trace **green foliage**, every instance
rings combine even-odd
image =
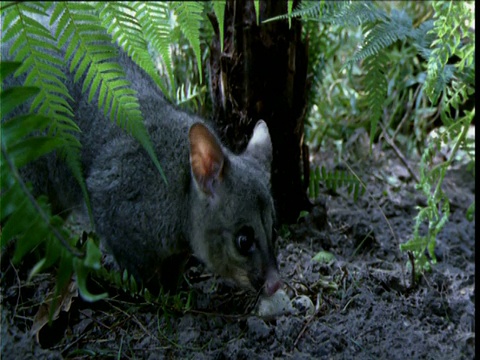
[[[104,267],[102,267],[95,272],[96,277],[106,282],[111,285],[117,289],[122,291],[128,294],[133,297],[143,297],[147,302],[151,302],[153,299],[153,297],[147,288],[145,288],[138,284],[133,275],[130,275],[126,269],[122,272],[112,270],[108,270]]]
[[[425,4],[407,3],[412,9],[406,8],[404,12],[393,9],[389,13],[381,7],[388,3],[360,2],[327,2],[321,7],[319,2],[315,7],[309,2],[305,2],[308,6],[294,10],[293,14],[307,13],[307,20],[316,20],[304,23],[305,38],[309,41],[309,72],[314,80],[309,92],[308,121],[311,127],[306,130],[310,142],[314,143],[325,138],[339,140],[349,138],[358,126],[369,130],[371,142],[378,136],[378,122],[385,113],[385,109],[392,109],[392,121],[396,121],[405,107],[405,101],[411,101],[414,94],[421,99],[412,86],[423,83],[424,77],[418,58],[417,43],[425,42],[422,31],[425,27],[414,27],[407,12],[412,13],[420,17],[425,17]],[[419,126],[423,125],[434,109],[427,109],[421,101],[414,104],[422,112],[419,117]],[[418,133],[418,142],[423,141],[422,135]],[[362,24],[360,29],[351,28]],[[359,49],[358,44],[363,42]]]
[[[427,206],[418,208],[412,239],[400,246],[402,250],[414,252],[415,265],[421,269],[430,269],[430,262],[435,265],[436,261],[434,251],[436,237],[448,220],[450,206],[448,198],[442,190],[441,186],[446,173],[460,148],[464,148],[473,163],[475,159],[475,149],[466,137],[470,125],[475,115],[475,108],[471,111],[465,111],[463,116],[454,119],[453,112],[474,93],[474,65],[475,33],[469,29],[467,23],[474,21],[474,16],[466,3],[460,3],[455,6],[450,2],[443,2],[439,1],[432,4],[435,10],[435,17],[434,26],[428,32],[438,36],[431,44],[431,51],[425,53],[428,57],[427,77],[424,88],[432,103],[440,102],[440,115],[446,129],[427,146],[423,153],[420,168],[420,182],[417,186],[427,197]],[[442,163],[434,165],[432,160],[436,149],[443,143],[453,141],[453,148],[448,159]],[[426,221],[428,224],[427,235],[421,235],[420,228]],[[471,218],[475,207],[473,202],[466,213],[467,218]],[[460,60],[454,65],[449,65],[448,61],[452,56],[457,56]],[[424,254],[428,250],[429,258]]]
[[[385,70],[387,59],[385,52],[380,51],[374,55],[376,56],[370,56],[365,59],[364,66],[366,73],[364,80],[364,84],[367,92],[365,99],[364,99],[371,112],[370,129],[370,147],[372,146],[374,135],[377,129],[378,123],[382,115],[383,106],[387,91],[387,82],[385,76]]]
[[[319,252],[311,259],[322,264],[330,264],[337,260],[336,259],[335,255],[329,252],[325,251],[321,251]]]
[[[256,17],[256,24],[259,25],[260,8],[260,0],[254,0],[254,6]]]
[[[199,90],[196,85],[187,84],[187,86],[183,85],[177,89],[176,101],[177,105],[192,104],[191,106],[198,112],[199,106],[203,101],[202,95],[207,90],[203,87]],[[191,101],[198,98],[199,102]]]
[[[205,94],[204,88],[198,90],[189,72],[184,78],[175,75],[173,49],[182,39],[184,47],[193,51],[193,61],[199,81],[203,78],[201,64],[205,56],[201,49],[202,36],[213,34],[203,28],[207,6],[202,2],[4,2],[1,6],[2,26],[2,45],[9,43],[9,52],[16,62],[1,61],[1,85],[8,75],[24,76],[24,86],[1,89],[1,148],[1,219],[2,227],[1,240],[2,252],[10,242],[15,242],[14,263],[18,264],[28,254],[34,254],[38,260],[30,272],[30,276],[56,265],[58,270],[57,295],[70,279],[72,274],[76,274],[80,292],[85,299],[92,301],[102,298],[107,294],[91,295],[87,288],[87,280],[92,271],[100,271],[100,253],[97,240],[89,239],[79,248],[74,236],[59,216],[52,216],[46,196],[33,197],[30,185],[25,183],[18,170],[41,156],[56,152],[70,168],[81,187],[90,212],[90,206],[80,163],[81,145],[76,134],[80,131],[75,123],[73,111],[68,101],[74,102],[65,85],[66,75],[61,71],[69,62],[75,81],[82,81],[83,92],[88,91],[88,101],[97,101],[99,108],[113,121],[131,133],[144,147],[159,171],[163,174],[144,125],[137,96],[126,79],[124,71],[115,60],[117,49],[111,42],[116,41],[132,59],[151,76],[168,98],[176,98],[179,103],[187,103]],[[213,4],[222,31],[225,2]],[[31,111],[8,119],[7,115],[20,106],[25,110],[29,103]],[[152,60],[156,52],[161,56],[161,65]],[[54,34],[42,24],[48,23],[53,26]],[[177,91],[176,82],[181,84]]]
[[[469,27],[474,23],[473,2],[407,2],[403,3],[383,2],[308,2],[303,3],[289,15],[304,19],[305,38],[309,41],[310,62],[309,73],[313,81],[310,96],[307,137],[313,144],[320,144],[327,139],[338,141],[349,138],[355,128],[364,127],[370,130],[370,144],[378,137],[380,120],[384,128],[393,139],[398,138],[414,157],[417,150],[422,156],[418,168],[420,175],[418,187],[427,197],[427,206],[418,208],[412,239],[401,245],[402,250],[413,252],[417,269],[428,270],[435,261],[434,251],[436,238],[449,217],[449,202],[441,187],[444,177],[460,150],[464,151],[473,166],[475,161],[475,145],[466,135],[476,110],[461,109],[467,100],[473,98],[475,71],[474,57],[475,31]],[[434,155],[443,144],[451,144],[452,150],[447,160],[439,164],[433,164]],[[437,137],[427,137],[427,132],[439,116],[443,124]],[[471,218],[475,207],[472,203],[466,215]],[[352,26],[362,26],[355,30]]]
[[[290,20],[295,17],[300,17],[305,20],[312,18],[317,19],[322,12],[326,4],[324,0],[320,1],[308,1],[300,2],[296,9],[293,11],[293,1],[288,1],[288,9],[287,14],[277,16],[264,20],[263,23],[280,20],[286,19]]]
[[[321,168],[317,167],[315,169],[311,174],[309,186],[309,196],[316,199],[319,195],[319,184],[323,182],[329,190],[336,192],[337,188],[347,186],[347,193],[353,193],[353,197],[356,202],[359,196],[363,195],[365,191],[365,187],[361,183],[358,178],[346,171],[340,170],[333,170],[329,172],[323,165]]]
[[[220,42],[221,50],[223,53],[224,43],[224,17],[226,2],[226,0],[219,0],[217,1],[213,1],[212,4],[214,12],[219,24],[219,28]]]
[[[41,196],[37,199],[32,195],[30,186],[23,181],[18,170],[29,162],[54,151],[61,151],[69,140],[52,134],[49,130],[52,125],[51,118],[41,114],[29,112],[29,114],[19,115],[2,122],[1,133],[1,159],[0,163],[1,179],[1,204],[0,221],[3,226],[1,234],[1,247],[3,252],[11,241],[15,241],[15,249],[12,260],[17,265],[26,255],[41,248],[40,258],[30,271],[30,277],[57,264],[59,266],[56,292],[57,296],[71,277],[75,269],[79,285],[80,294],[88,301],[103,298],[106,294],[94,295],[89,292],[86,286],[86,279],[91,271],[97,269],[100,263],[98,244],[90,242],[80,249],[75,248],[76,241],[59,216],[52,216],[50,207],[45,196]],[[41,90],[36,87],[13,87],[0,91],[1,114],[6,116],[29,99],[40,94]],[[21,69],[22,64],[18,62],[2,62],[1,82],[7,76]]]
[[[170,84],[169,88],[175,89],[175,80],[173,74],[173,66],[170,45],[172,41],[171,34],[172,29],[171,20],[171,13],[168,3],[164,2],[135,2],[130,6],[135,10],[137,19],[146,41],[160,56],[163,62]],[[167,83],[160,87],[167,96],[170,95],[167,89]],[[148,56],[150,63],[153,57]]]
[[[110,271],[103,267],[94,273],[95,277],[113,287],[113,292],[117,291],[126,294],[135,299],[139,299],[153,305],[157,308],[162,310],[165,315],[168,315],[172,313],[183,313],[190,310],[193,293],[191,292],[180,291],[174,294],[166,293],[162,288],[157,295],[154,295],[146,288],[137,283],[134,277],[125,270],[121,273],[112,269]]]
[[[411,34],[415,34],[412,24],[411,18],[403,11],[398,11],[394,8],[388,17],[383,11],[379,10],[371,12],[369,17],[360,17],[365,23],[362,33],[366,34],[362,47],[345,65],[351,67],[353,63],[363,60],[363,66],[366,72],[363,83],[365,87],[366,93],[364,100],[371,111],[370,128],[370,146],[372,145],[377,129],[378,123],[381,117],[387,93],[386,67],[389,60],[389,54],[385,50],[398,41],[405,42],[408,37],[414,39]],[[357,6],[347,12],[354,11],[357,15]],[[349,17],[345,15],[340,18],[345,19]],[[363,3],[358,3],[359,6]]]
[[[169,22],[170,28],[168,35],[168,40],[169,52],[173,66],[173,77],[176,84],[181,84],[177,86],[167,86],[168,93],[168,97],[177,103],[176,104],[204,114],[208,112],[210,101],[208,94],[207,85],[201,83],[206,76],[203,72],[206,68],[199,65],[203,62],[207,61],[210,49],[209,44],[214,35],[213,27],[208,20],[207,14],[212,11],[216,16],[219,25],[221,46],[223,49],[224,29],[224,14],[226,1],[215,0],[210,2],[199,2],[195,5],[197,14],[200,14],[202,21],[197,21],[198,29],[194,30],[199,35],[198,41],[199,47],[193,47],[179,23],[174,2],[166,2],[169,6],[169,11],[171,15]],[[165,64],[159,64],[161,72],[167,72]]]
[[[31,104],[30,110],[50,118],[51,122],[49,129],[50,134],[55,134],[62,139],[62,145],[58,150],[60,156],[64,158],[80,186],[90,211],[90,206],[85,183],[82,176],[80,161],[80,150],[81,146],[74,134],[79,131],[73,119],[72,107],[67,103],[71,98],[64,83],[66,76],[57,68],[64,63],[55,45],[55,39],[51,36],[50,32],[35,19],[24,15],[29,14],[44,16],[49,5],[26,2],[18,4],[12,4],[4,16],[2,27],[2,42],[13,40],[10,50],[10,54],[16,52],[14,60],[21,63],[15,74],[17,76],[27,73],[24,85],[37,87],[40,91],[36,95]]]
[[[436,103],[442,91],[447,90],[447,96],[443,98],[445,109],[445,118],[448,118],[450,107],[458,108],[474,90],[474,74],[475,30],[468,27],[475,21],[473,8],[469,8],[467,1],[457,4],[445,1],[432,2],[435,13],[434,27],[428,32],[437,38],[430,44],[431,51],[428,55],[427,78],[425,82],[425,90],[432,103]],[[449,59],[454,56],[458,56],[459,62],[451,68],[448,64]],[[449,84],[454,75],[463,77]],[[452,74],[455,69],[459,71]]]
[[[131,6],[127,3],[115,2],[98,2],[96,8],[102,21],[102,25],[117,43],[126,51],[129,56],[145,70],[160,87],[165,94],[167,90],[155,67],[153,60],[149,53],[148,48],[149,43],[154,44],[155,48],[168,65],[167,68],[170,81],[174,85],[171,60],[168,43],[169,28],[167,15],[168,11],[167,4],[163,3],[133,3]],[[143,31],[144,28],[150,30],[153,24],[157,24],[155,31]],[[138,13],[137,17],[130,14]]]
[[[200,45],[200,26],[202,19],[203,4],[196,2],[174,2],[173,5],[173,10],[175,11],[180,28],[189,42],[196,56],[199,74],[200,76],[200,82],[202,82],[201,54]]]

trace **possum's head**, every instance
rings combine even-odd
[[[224,148],[210,130],[203,124],[197,123],[192,126],[189,133],[192,183],[190,243],[193,251],[209,268],[222,277],[233,280],[242,287],[264,291],[266,295],[272,295],[281,286],[273,246],[273,224],[275,216],[273,202],[270,192],[270,170],[272,155],[272,147],[268,129],[264,121],[259,121],[245,151],[240,155],[234,155]]]

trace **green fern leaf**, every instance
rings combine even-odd
[[[159,86],[164,94],[167,94],[168,92],[162,80],[159,76],[148,50],[148,44],[140,22],[136,17],[130,14],[135,14],[136,10],[132,7],[125,3],[109,2],[99,2],[97,6],[103,26],[107,28],[107,32],[112,35],[112,37],[141,68],[145,70]]]
[[[257,27],[259,24],[260,8],[260,0],[254,0],[254,8],[256,17],[256,21]]]
[[[323,165],[321,168],[317,167],[315,169],[312,173],[309,186],[309,195],[314,198],[318,197],[319,193],[319,183],[323,182],[327,188],[335,192],[336,192],[338,187],[347,186],[347,193],[352,193],[355,201],[365,192],[365,188],[355,176],[350,174],[345,171],[338,170],[328,171]]]
[[[419,53],[423,58],[428,60],[431,54],[431,45],[435,38],[435,34],[430,31],[433,29],[434,23],[432,20],[428,20],[419,25],[419,26],[411,31],[411,37],[413,41],[413,44],[416,48]]]
[[[38,114],[27,114],[1,121],[1,153],[0,170],[2,174],[1,185],[2,189],[1,198],[1,220],[4,224],[1,235],[1,246],[5,246],[10,240],[16,238],[16,246],[13,261],[17,262],[21,260],[25,254],[41,243],[46,241],[50,238],[56,238],[55,245],[59,247],[58,236],[62,222],[59,218],[56,224],[52,223],[51,211],[45,196],[34,199],[29,188],[23,181],[19,174],[18,169],[42,155],[52,151],[61,149],[64,145],[63,138],[56,136],[41,135],[45,129],[51,126],[51,118]],[[10,107],[28,101],[28,97],[23,96],[13,101],[7,90],[0,93],[0,101],[4,107]],[[9,65],[10,70],[22,67],[18,64]],[[39,269],[48,261],[42,260],[35,269]]]
[[[182,85],[181,87],[177,89],[176,100],[176,104],[180,106],[187,103],[191,102],[195,99],[199,99],[201,103],[202,98],[201,96],[202,92],[206,91],[206,89],[204,86],[201,90],[197,89],[196,85],[191,86],[187,85],[188,86]],[[194,106],[194,109],[197,110],[198,108],[199,103],[197,102],[193,102]]]
[[[16,61],[22,62],[22,66],[17,70],[16,75],[28,73],[24,85],[37,87],[41,90],[31,103],[31,110],[50,118],[49,134],[54,134],[62,142],[62,146],[58,149],[60,155],[67,159],[67,164],[76,175],[76,179],[83,191],[90,214],[90,205],[80,165],[80,144],[78,140],[71,136],[71,131],[79,131],[73,120],[73,111],[67,100],[72,100],[65,85],[65,73],[58,69],[63,68],[64,62],[49,30],[36,20],[34,16],[47,16],[46,11],[51,7],[51,3],[43,4],[24,2],[10,7],[5,17],[9,21],[4,26],[3,40],[8,39],[12,40],[10,51]],[[43,151],[49,151],[48,146],[42,145]],[[28,162],[27,154],[22,158]],[[71,141],[64,141],[70,137]]]
[[[333,23],[333,24],[345,26],[354,27],[367,23],[385,22],[388,18],[387,14],[382,9],[378,9],[371,1],[356,1],[354,2],[333,2],[330,5],[327,20]]]
[[[177,20],[181,30],[190,43],[195,54],[198,67],[198,71],[200,78],[200,82],[202,82],[202,70],[201,66],[202,62],[200,44],[200,26],[202,21],[203,3],[197,2],[175,2],[172,6],[177,17]]]
[[[319,17],[320,18],[325,6],[325,1],[306,1],[300,2],[296,9],[291,12],[289,4],[289,9],[287,14],[276,16],[266,20],[262,21],[262,23],[266,23],[279,20],[295,18],[296,17],[300,17],[305,20],[312,20],[319,21]]]
[[[87,301],[92,302],[100,300],[105,298],[109,295],[107,293],[103,293],[95,295],[90,293],[87,287],[87,280],[90,273],[92,269],[86,265],[84,260],[80,259],[74,259],[73,263],[73,267],[77,276],[78,289],[83,299]]]
[[[364,84],[367,92],[365,99],[370,110],[370,147],[372,146],[374,137],[375,137],[377,126],[382,114],[383,107],[387,93],[387,81],[385,75],[385,68],[388,58],[386,54],[383,51],[376,54],[376,56],[368,57],[363,63],[366,73],[364,80]]]
[[[27,99],[38,94],[41,91],[36,87],[13,87],[5,90],[2,94],[2,102],[0,105],[1,113],[3,117],[6,117],[11,111],[22,103]],[[15,63],[18,64],[17,68],[20,67],[20,63]]]
[[[220,40],[221,50],[223,53],[224,41],[224,17],[226,2],[226,0],[223,0],[219,1],[214,1],[212,2],[213,8],[216,18],[218,22],[220,36]]]
[[[42,220],[41,215],[34,211],[31,215],[31,217],[28,217],[28,210],[24,209],[18,209],[17,214],[27,219],[26,224],[15,223],[18,228],[16,233],[21,233],[16,241],[16,246],[12,261],[14,264],[18,264],[28,252],[32,251],[36,247],[46,238],[49,236],[49,230],[47,225]],[[46,202],[46,198],[42,198],[38,200],[39,205],[44,208],[44,211],[50,211]],[[13,223],[17,220],[12,216],[7,224]],[[30,210],[34,210],[33,207],[29,206]]]
[[[117,55],[116,49],[111,43],[111,38],[107,35],[93,6],[83,3],[56,3],[57,7],[54,12],[57,17],[53,22],[61,20],[73,28],[62,33],[56,32],[59,36],[59,43],[69,43],[65,55],[65,62],[71,61],[70,70],[75,71],[74,81],[78,81],[84,76],[82,92],[89,90],[88,100],[92,102],[96,95],[100,97],[98,104],[110,118],[123,128],[130,132],[142,145],[150,156],[165,181],[166,179],[156,156],[144,125],[139,103],[135,91],[128,87],[129,83],[125,78],[125,73],[116,61]],[[73,174],[81,174],[78,168]],[[69,20],[64,20],[66,15]]]
[[[23,197],[21,202],[16,206],[15,212],[12,213],[7,222],[3,227],[1,237],[2,235],[2,247],[6,245],[11,239],[20,234],[29,226],[31,219],[35,217],[35,212],[30,205],[27,198]]]
[[[411,34],[412,28],[412,24],[411,19],[407,16],[405,12],[392,11],[391,16],[387,22],[375,23],[368,23],[364,29],[364,33],[367,33],[362,49],[355,54],[352,59],[350,59],[348,63],[356,62],[364,59],[370,56],[374,56],[381,51],[397,41],[403,41]]]
[[[172,55],[170,47],[172,28],[170,24],[170,13],[169,4],[166,2],[134,2],[130,5],[136,12],[136,16],[141,27],[145,38],[149,43],[161,57],[165,65],[170,83],[170,88],[176,89],[173,69]],[[168,92],[164,91],[165,96],[169,96]]]

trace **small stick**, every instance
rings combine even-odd
[[[383,135],[388,144],[392,147],[398,157],[401,161],[406,167],[409,172],[418,184],[420,181],[416,174],[411,168],[407,161],[401,152],[392,140],[388,134],[385,128],[381,122],[379,122],[380,127],[381,126]]]
[[[294,342],[293,347],[294,349],[297,345],[300,339],[306,331],[308,327],[313,320],[317,315],[318,313],[318,309],[314,314],[310,316],[302,328],[295,341]],[[293,349],[292,350],[293,352]]]

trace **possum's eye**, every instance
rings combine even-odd
[[[241,255],[246,256],[250,254],[254,251],[255,247],[255,243],[254,232],[253,227],[245,226],[240,229],[236,235],[236,245]]]

